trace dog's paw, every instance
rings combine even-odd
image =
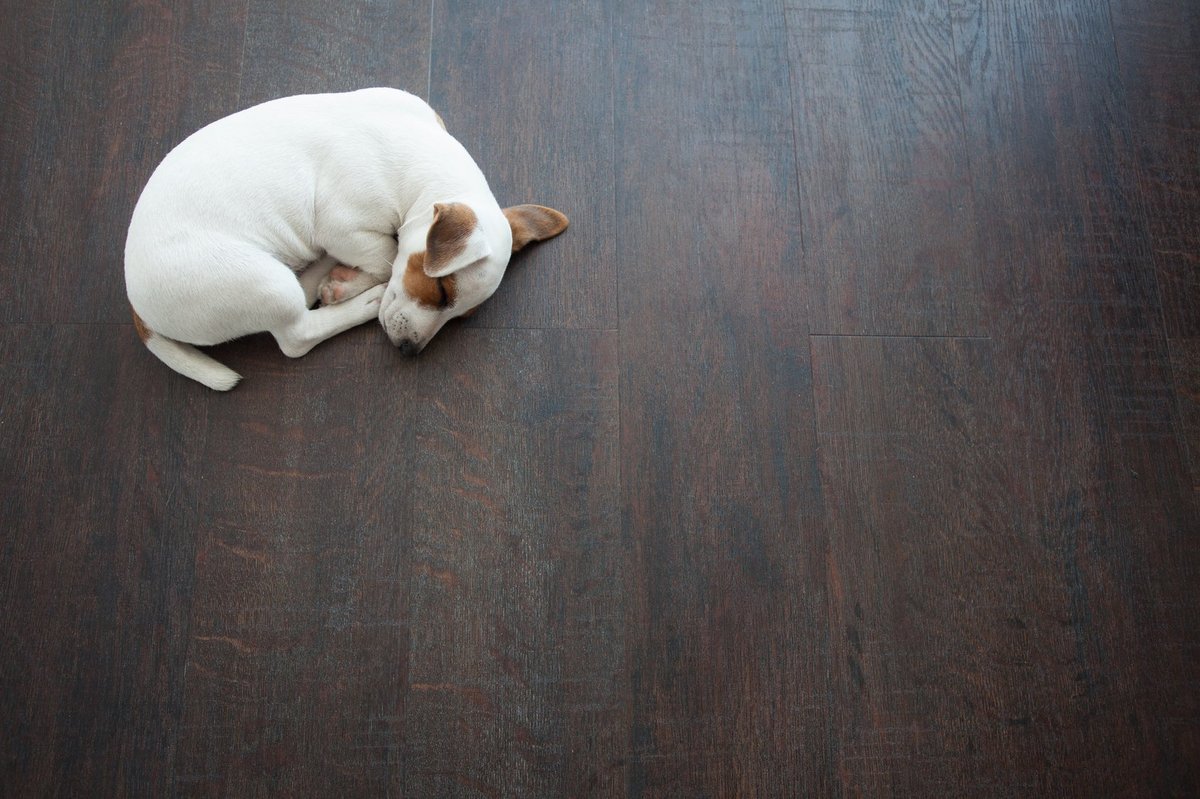
[[[362,293],[378,283],[376,279],[354,268],[342,265],[338,265],[322,280],[318,287],[319,296],[323,305],[331,305],[346,301]]]

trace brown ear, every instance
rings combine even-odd
[[[472,209],[464,203],[434,203],[434,219],[427,235],[424,272],[431,277],[439,277],[449,274],[490,253],[483,241],[475,242],[475,246],[471,247],[472,235],[478,224],[478,218]]]
[[[525,204],[502,209],[512,229],[512,248],[515,253],[531,242],[546,240],[559,234],[568,227],[569,221],[565,215],[558,211],[544,206],[529,204]]]

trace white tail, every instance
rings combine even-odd
[[[145,341],[147,348],[164,363],[181,374],[197,381],[214,390],[227,391],[233,388],[240,379],[240,375],[191,345],[173,340],[152,331]]]
[[[233,388],[240,379],[240,375],[203,353],[194,346],[165,337],[148,328],[134,310],[133,317],[135,328],[140,338],[150,351],[164,363],[179,373],[215,390],[227,391]]]

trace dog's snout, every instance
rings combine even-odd
[[[414,341],[410,339],[403,339],[397,346],[401,353],[407,356],[415,355],[420,352],[421,347]]]

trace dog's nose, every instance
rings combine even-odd
[[[415,355],[420,352],[420,348],[416,342],[410,339],[405,339],[401,342],[397,346],[401,353],[407,356]]]

